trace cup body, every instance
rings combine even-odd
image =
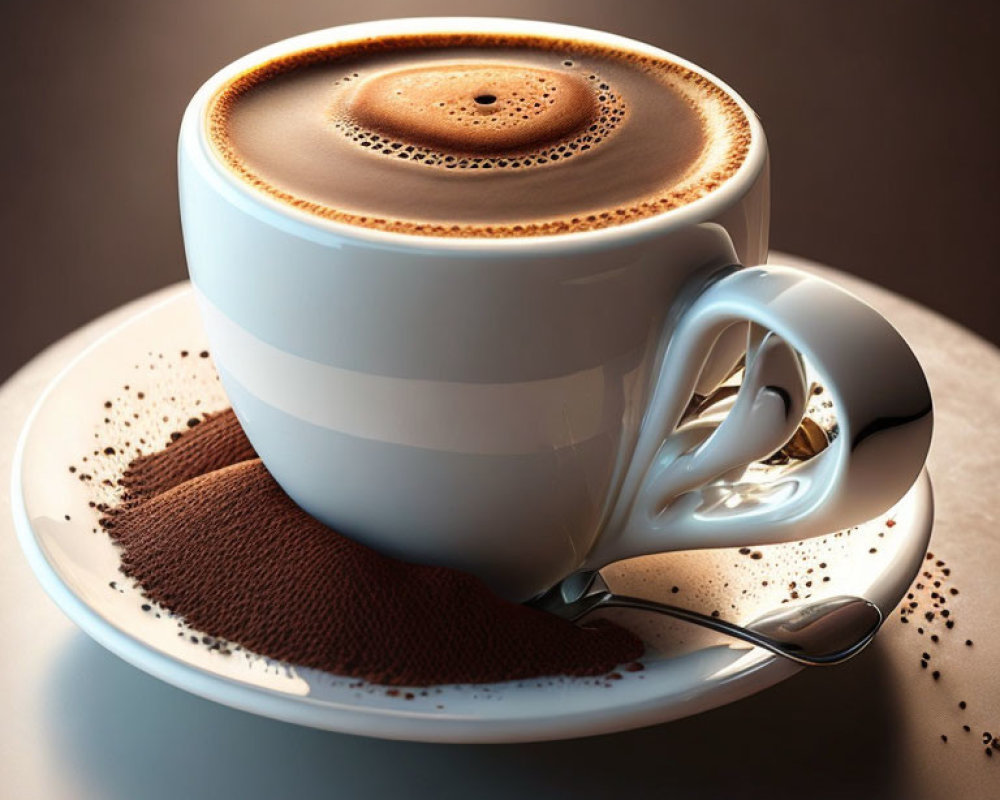
[[[719,189],[680,209],[618,227],[567,235],[504,240],[434,238],[380,232],[322,219],[281,204],[241,183],[213,154],[206,137],[205,109],[214,92],[240,70],[283,52],[362,35],[380,35],[416,27],[445,31],[483,29],[571,36],[666,55],[646,45],[583,29],[508,20],[395,20],[321,31],[271,46],[228,67],[206,83],[191,102],[182,125],[179,150],[181,216],[189,268],[221,380],[251,442],[278,483],[305,510],[342,533],[404,560],[452,566],[473,572],[510,599],[529,599],[580,566],[602,532],[629,462],[669,330],[685,302],[723,270],[767,259],[768,197],[766,144],[760,124],[736,95],[752,124],[751,150],[741,169]]]

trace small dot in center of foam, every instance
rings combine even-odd
[[[364,80],[347,102],[345,112],[349,119],[362,128],[409,144],[469,155],[497,155],[542,149],[598,122],[601,108],[589,83],[576,75],[528,66],[496,64],[440,64],[383,72]]]

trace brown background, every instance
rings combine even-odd
[[[0,225],[0,380],[43,347],[106,309],[186,275],[176,203],[175,138],[184,105],[199,84],[228,61],[267,42],[315,28],[385,16],[476,14],[539,18],[606,29],[669,49],[708,68],[734,86],[761,115],[769,136],[773,160],[772,247],[829,263],[913,297],[998,343],[1000,328],[997,248],[1000,102],[993,42],[1000,19],[997,4],[985,2],[793,2],[733,0],[499,0],[492,2],[373,0],[351,3],[326,0],[173,0],[61,2],[4,3],[4,28],[0,59],[0,155],[4,199]]]

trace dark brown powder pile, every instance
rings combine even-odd
[[[145,594],[206,634],[240,644],[257,653],[291,663],[383,684],[420,686],[441,683],[480,683],[552,675],[600,675],[643,654],[642,641],[626,630],[601,620],[585,628],[498,598],[479,579],[452,569],[410,564],[388,558],[325,527],[297,507],[277,485],[252,450],[231,410],[206,419],[161,451],[135,460],[123,477],[126,495],[121,505],[107,513],[101,522],[122,549],[121,570],[139,583]]]

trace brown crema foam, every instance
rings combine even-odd
[[[278,58],[245,72],[224,86],[210,102],[206,129],[216,155],[251,188],[316,216],[373,229],[432,236],[512,237],[566,233],[608,227],[656,215],[691,202],[718,188],[740,168],[750,148],[750,123],[736,101],[711,81],[674,62],[642,53],[572,39],[468,33],[380,37],[315,48]]]
[[[445,683],[483,683],[550,675],[600,675],[643,654],[643,642],[624,629],[602,620],[585,627],[498,598],[480,580],[456,570],[406,563],[383,555],[329,529],[298,508],[279,487],[256,456],[231,409],[208,418],[161,451],[136,459],[121,479],[126,491],[120,506],[106,513],[101,523],[121,548],[121,570],[139,583],[145,594],[205,634],[239,644],[254,652],[296,665],[389,685],[420,686]]]
[[[372,76],[355,89],[342,113],[355,121],[358,129],[376,132],[390,139],[405,140],[431,151],[499,157],[542,149],[578,133],[598,121],[600,108],[586,80],[576,75],[563,75],[552,71],[501,65],[444,65],[400,70]]]

